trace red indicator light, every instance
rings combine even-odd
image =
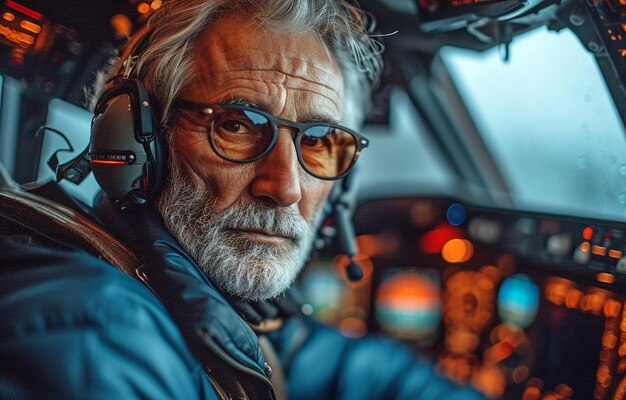
[[[463,238],[462,230],[458,229],[447,224],[442,223],[432,230],[423,234],[419,241],[419,247],[423,253],[431,255],[439,253],[447,242],[453,239]]]
[[[15,2],[11,0],[6,0],[6,5],[11,8],[24,14],[27,16],[32,18],[40,22],[41,22],[43,16],[42,14],[24,6]]]
[[[124,161],[104,160],[91,160],[92,163],[96,164],[115,165],[124,165],[127,163]]]
[[[591,240],[593,236],[593,228],[589,227],[585,227],[583,230],[582,235],[585,240]]]

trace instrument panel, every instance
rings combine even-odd
[[[304,271],[300,287],[307,302],[304,310],[324,322],[336,326],[346,335],[358,337],[371,332],[383,332],[404,342],[417,352],[431,357],[439,373],[461,384],[470,384],[492,398],[517,399],[624,399],[626,395],[626,291],[625,224],[550,215],[488,209],[466,205],[454,200],[423,198],[403,198],[371,201],[360,206],[354,216],[360,252],[357,259],[365,274],[364,280],[348,284],[341,276],[346,257],[321,257]]]

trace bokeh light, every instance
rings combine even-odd
[[[116,14],[111,17],[110,22],[111,26],[113,29],[115,37],[119,39],[119,38],[130,37],[132,30],[133,24],[129,17],[123,14]]]
[[[593,228],[588,226],[583,229],[582,236],[585,240],[589,241],[592,239],[593,235]]]
[[[445,261],[451,263],[461,263],[466,262],[470,260],[474,253],[474,248],[471,242],[467,240],[463,239],[452,239],[445,243],[442,249],[442,256]]]
[[[149,12],[150,10],[150,5],[144,2],[142,2],[138,4],[137,9],[138,13],[143,14],[145,14]]]
[[[522,274],[515,274],[505,279],[501,285],[497,300],[498,312],[501,320],[525,328],[531,325],[536,317],[539,306],[540,295],[538,286],[526,275]]]
[[[501,368],[495,365],[485,364],[475,371],[472,377],[472,385],[490,398],[500,398],[504,394],[506,387],[506,377]]]
[[[449,223],[454,226],[458,226],[462,225],[465,221],[466,217],[466,213],[465,209],[461,204],[457,203],[452,203],[448,208],[446,213],[446,217]]]
[[[427,232],[422,235],[419,241],[419,247],[422,252],[429,255],[441,252],[444,245],[451,240],[457,238],[462,238],[463,234],[461,230],[448,224],[440,224],[432,230]]]
[[[482,332],[490,322],[495,312],[495,294],[494,285],[489,276],[480,272],[470,271],[459,271],[447,279],[444,297],[445,323],[450,329],[455,326],[466,327],[476,332]]]
[[[399,337],[420,339],[427,337],[437,332],[442,316],[442,306],[439,285],[424,274],[412,271],[398,273],[385,281],[380,286],[376,296],[376,308],[375,315],[380,326],[387,331]]]
[[[336,273],[332,263],[328,262],[318,262],[315,267],[307,271],[302,280],[301,290],[303,299],[308,306],[309,314],[324,322],[333,323],[338,319],[344,302],[345,292],[345,286],[342,279]]]
[[[367,327],[366,322],[361,318],[353,316],[344,318],[339,324],[339,329],[341,333],[345,336],[353,338],[358,338],[364,336],[367,332]]]

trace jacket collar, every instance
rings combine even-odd
[[[98,196],[95,208],[98,216],[121,241],[129,245],[144,262],[143,266],[137,270],[138,276],[158,297],[180,329],[187,342],[197,356],[206,346],[207,337],[233,360],[263,374],[265,370],[265,361],[256,335],[249,326],[237,313],[166,229],[160,216],[148,206],[139,206],[120,211],[112,201],[105,196]]]

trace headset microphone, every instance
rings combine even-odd
[[[363,278],[363,272],[360,266],[355,262],[354,257],[358,252],[354,227],[352,221],[352,210],[354,209],[355,197],[355,181],[357,174],[354,169],[347,176],[337,183],[331,196],[331,205],[341,252],[348,256],[349,262],[346,268],[346,275],[350,281],[356,282]]]
[[[356,244],[354,228],[351,219],[350,210],[346,204],[342,202],[335,205],[335,211],[336,225],[342,251],[348,256],[349,262],[346,268],[346,273],[349,280],[353,282],[359,281],[363,276],[363,272],[360,266],[354,261],[354,257],[358,251]]]

